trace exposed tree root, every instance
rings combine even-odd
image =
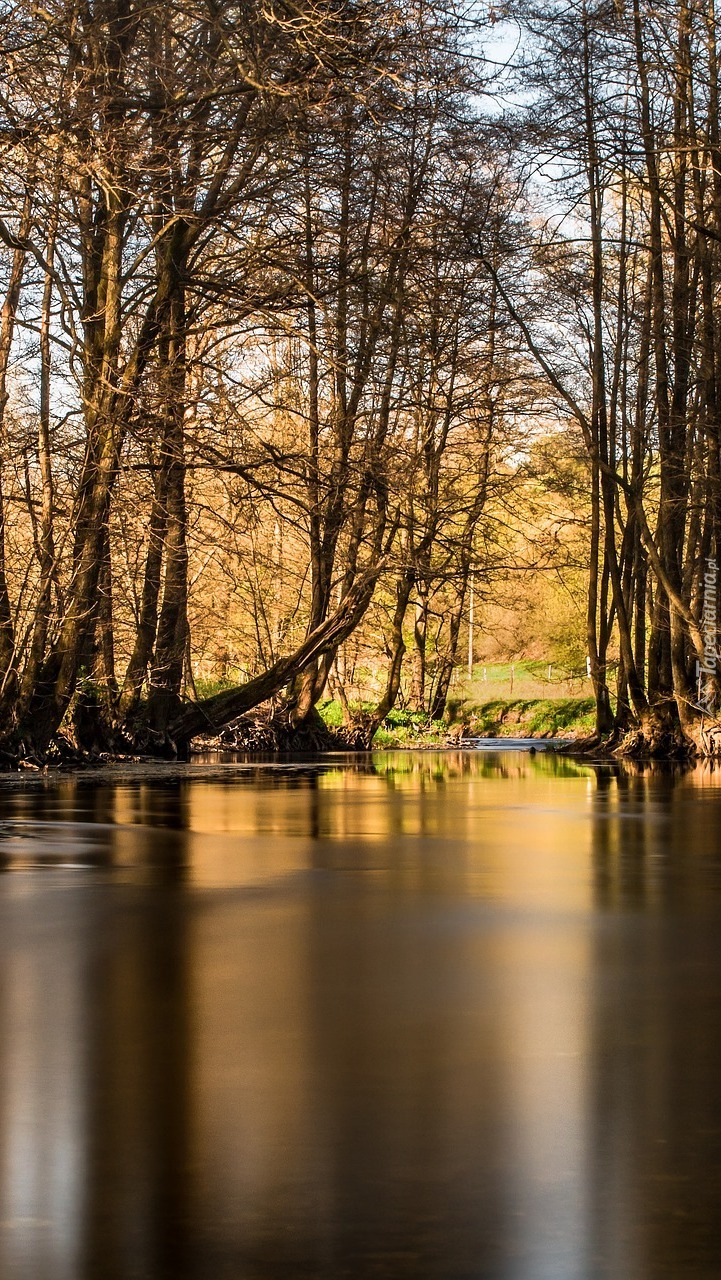
[[[675,703],[668,703],[651,709],[640,725],[629,728],[614,751],[619,758],[639,759],[688,760],[699,754],[703,754],[688,729],[683,727],[679,720]]]
[[[192,755],[212,750],[264,753],[306,753],[313,754],[337,751],[364,750],[367,746],[362,733],[352,726],[335,729],[328,727],[316,711],[297,726],[293,724],[289,713],[282,711],[269,712],[260,710],[240,716],[213,736],[203,735],[194,739],[191,749]]]
[[[559,748],[560,753],[600,760],[605,760],[691,762],[695,759],[713,759],[721,757],[721,722],[704,717],[681,725],[675,702],[670,702],[652,708],[641,724],[615,729],[613,733],[605,738],[595,734]]]
[[[291,753],[310,754],[370,750],[378,719],[372,715],[360,717],[350,725],[334,728],[328,727],[315,710],[299,724],[293,724],[289,709],[279,709],[268,703],[233,719],[213,734],[197,734],[192,741],[175,743],[169,735],[153,729],[142,705],[132,722],[121,726],[110,723],[105,709],[91,698],[78,698],[66,730],[54,736],[46,752],[40,755],[31,743],[18,738],[6,740],[0,748],[0,769],[75,768],[121,760],[176,760],[214,750],[259,754]],[[558,748],[559,752],[598,761],[623,760],[627,762],[660,761],[691,764],[695,759],[721,759],[721,722],[704,717],[682,727],[673,702],[653,709],[642,723],[604,738],[596,734]],[[448,746],[462,745],[464,725],[448,736]]]

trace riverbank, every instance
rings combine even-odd
[[[594,728],[594,704],[592,698],[538,698],[496,699],[480,702],[462,698],[450,699],[443,720],[433,720],[425,713],[399,709],[392,710],[376,733],[372,745],[373,749],[414,749],[455,745],[464,738],[533,739],[561,738],[572,741],[588,739]],[[343,714],[339,703],[330,700],[318,708],[323,721],[332,732],[343,733]]]
[[[512,749],[515,744],[542,744],[585,759],[612,760],[620,755],[640,759],[687,759],[696,756],[718,755],[717,751],[697,749],[689,742],[684,750],[668,735],[654,744],[638,735],[638,743],[615,740],[599,743],[594,734],[595,706],[589,697],[494,699],[478,703],[466,698],[451,699],[442,720],[433,720],[425,713],[396,708],[390,712],[369,742],[371,705],[351,706],[352,723],[344,723],[343,710],[338,702],[326,701],[302,727],[294,727],[286,717],[269,715],[266,708],[259,708],[235,719],[216,734],[197,735],[176,753],[169,738],[155,751],[150,743],[107,750],[80,745],[69,736],[58,735],[45,757],[0,755],[0,768],[5,771],[59,769],[68,770],[119,763],[184,760],[214,752],[243,754],[252,757],[294,754],[320,756],[342,752],[413,751],[456,750],[482,742]]]

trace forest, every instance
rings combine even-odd
[[[364,748],[399,703],[439,720],[480,628],[514,633],[504,657],[544,650],[555,600],[571,600],[555,640],[589,676],[596,717],[591,745],[649,755],[719,753],[716,566],[721,556],[721,151],[718,34],[713,0],[551,0],[468,6],[438,0],[0,0],[0,762],[39,764],[74,752],[184,756],[192,742],[261,707],[289,745],[318,742],[319,704],[331,696],[342,706],[344,742]]]

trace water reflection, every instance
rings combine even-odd
[[[551,757],[419,753],[331,763],[132,770],[1,785],[0,856],[12,873],[0,878],[0,1276],[18,1280],[188,1280],[338,1276],[503,1280],[656,1280],[718,1276],[721,1267],[718,1044],[721,1040],[720,773],[585,767]]]

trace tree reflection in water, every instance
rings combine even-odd
[[[0,913],[0,1275],[15,1280],[206,1280],[211,1277],[480,1277],[495,1280],[653,1280],[718,1276],[720,1260],[718,1143],[721,1113],[714,1046],[721,1040],[719,773],[584,766],[552,756],[457,753],[384,755],[326,762],[111,770],[107,774],[2,782],[0,801]]]

